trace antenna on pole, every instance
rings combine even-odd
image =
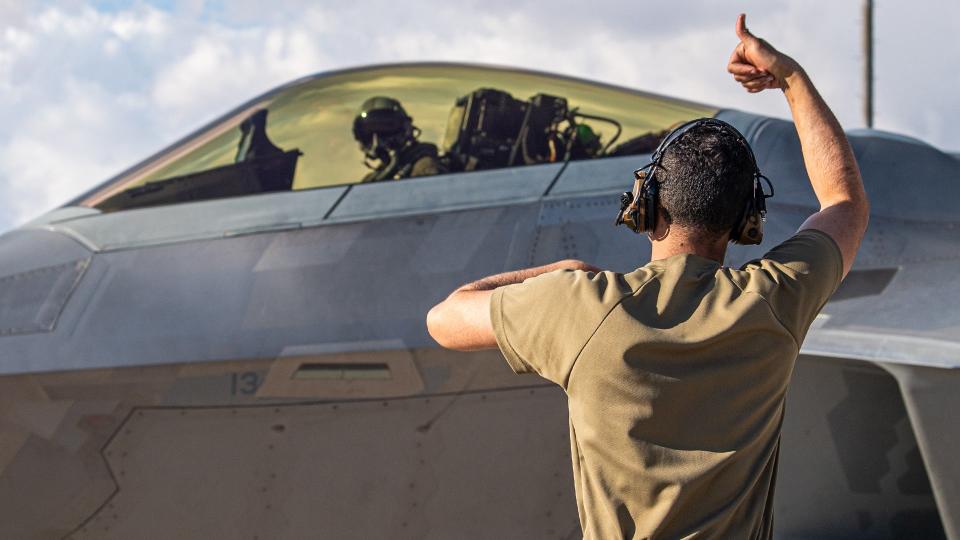
[[[867,128],[873,128],[873,73],[874,69],[873,62],[873,0],[864,0],[863,7],[863,20],[864,18],[863,33],[864,73],[863,71],[864,95],[863,110],[865,123]]]

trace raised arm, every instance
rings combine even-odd
[[[461,286],[429,311],[426,321],[428,332],[443,347],[458,350],[474,350],[496,348],[497,344],[492,325],[490,314],[490,299],[494,290],[499,287],[522,282],[527,279],[548,272],[561,269],[599,271],[599,269],[578,260],[563,260],[549,265],[498,274]]]
[[[835,240],[842,253],[844,277],[851,268],[869,219],[869,205],[856,161],[848,141],[839,123],[800,65],[790,57],[778,51],[767,42],[754,36],[745,26],[745,15],[740,14],[735,30],[740,41],[730,58],[727,70],[751,93],[777,88],[782,89],[789,105],[801,144],[806,170],[820,205],[820,211],[812,215],[801,225],[801,229],[813,228],[825,232]]]

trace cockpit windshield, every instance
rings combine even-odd
[[[276,191],[297,190],[362,182],[387,181],[422,176],[634,154],[651,152],[670,126],[701,116],[713,116],[715,109],[678,100],[557,76],[509,69],[458,65],[428,64],[362,68],[317,76],[282,88],[231,113],[196,134],[106,183],[80,202],[106,211]]]

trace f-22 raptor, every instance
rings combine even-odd
[[[408,64],[358,68],[306,77],[257,97],[76,199],[0,237],[0,538],[575,538],[578,534],[563,391],[535,376],[515,376],[497,352],[457,353],[440,349],[425,332],[424,315],[445,293],[470,278],[571,257],[623,272],[647,262],[649,245],[613,223],[622,192],[668,128],[695,117],[714,116],[736,125],[753,146],[761,168],[774,184],[763,246],[731,246],[725,264],[740,265],[791,235],[818,206],[806,177],[793,124],[781,120],[546,73],[459,64]],[[960,280],[960,159],[909,137],[871,130],[849,132],[872,204],[871,224],[854,268],[807,335],[789,390],[776,502],[777,537],[960,538]],[[403,167],[405,149],[416,142],[429,167]]]

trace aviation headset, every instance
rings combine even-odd
[[[686,123],[675,129],[664,138],[652,155],[650,163],[634,171],[635,180],[632,192],[624,192],[621,196],[621,208],[616,221],[616,225],[624,224],[636,233],[652,231],[656,228],[656,211],[659,200],[659,183],[656,178],[658,169],[663,168],[661,163],[667,150],[693,128],[704,126],[720,131],[725,131],[734,136],[737,142],[743,146],[749,156],[753,169],[753,185],[752,196],[747,200],[742,213],[731,231],[730,241],[738,244],[749,245],[760,244],[763,236],[763,224],[766,212],[765,200],[774,194],[773,186],[769,179],[760,172],[751,148],[741,133],[731,125],[721,120],[713,118],[700,118]],[[770,194],[765,193],[761,183],[762,178],[770,188]]]

